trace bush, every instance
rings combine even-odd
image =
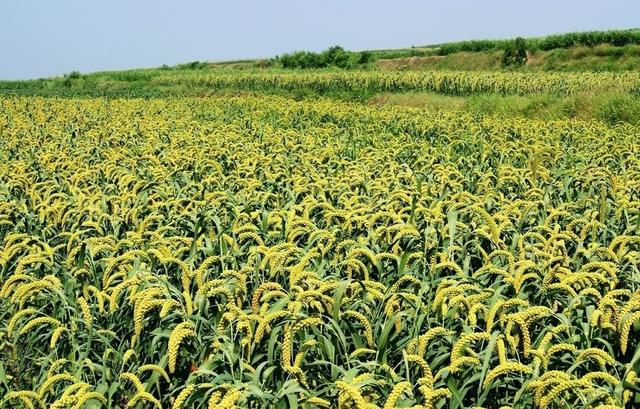
[[[334,66],[342,68],[351,68],[355,65],[355,61],[351,61],[352,59],[349,53],[345,51],[342,47],[338,46],[334,46],[320,54],[321,64],[325,67]]]
[[[372,62],[373,62],[374,58],[373,54],[369,51],[363,51],[359,53],[359,55],[357,63],[360,65],[366,65]]]
[[[78,79],[82,77],[81,73],[78,71],[73,71],[65,75],[65,77],[71,79]]]
[[[523,66],[527,61],[527,46],[526,42],[522,37],[518,37],[515,41],[508,45],[503,55],[503,62],[502,60],[504,66]]]
[[[72,83],[76,80],[82,78],[82,74],[78,71],[73,71],[69,73],[63,75],[63,85],[68,88],[71,87]]]
[[[274,59],[269,60],[268,65],[280,65],[286,69],[312,69],[332,67],[336,67],[346,69],[352,69],[369,64],[373,59],[373,55],[370,51],[356,52],[348,51],[339,46],[334,46],[320,53],[305,51],[300,51],[275,57]]]
[[[193,61],[188,63],[177,65],[176,68],[178,69],[195,70],[204,69],[208,68],[208,62]]]

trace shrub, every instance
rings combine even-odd
[[[305,51],[299,51],[288,54],[284,54],[268,61],[267,65],[280,65],[286,69],[312,69],[332,67],[336,67],[346,69],[351,69],[368,64],[373,60],[373,55],[370,51],[356,52],[347,51],[340,46],[334,46],[320,53]]]
[[[519,37],[507,47],[503,55],[503,66],[520,66],[524,65],[527,61],[527,47],[526,42],[523,38]]]
[[[68,88],[71,87],[72,83],[76,80],[82,78],[82,74],[78,71],[73,70],[75,71],[69,72],[71,73],[64,74],[63,85]]]
[[[357,64],[362,65],[366,65],[372,62],[373,62],[374,58],[373,54],[369,51],[363,51],[359,53]]]

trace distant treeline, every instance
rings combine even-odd
[[[616,46],[624,46],[632,44],[640,44],[640,29],[631,29],[629,30],[620,30],[577,32],[547,36],[542,38],[534,38],[526,39],[527,49],[534,51],[538,50],[547,51],[560,48],[567,48],[579,46],[586,46],[590,47],[602,44],[610,44]],[[459,52],[472,52],[506,50],[514,45],[515,39],[509,39],[505,40],[475,40],[447,43],[435,46],[433,46],[435,55],[447,55]]]
[[[274,66],[279,66],[289,69],[312,69],[334,67],[346,69],[361,68],[371,63],[374,59],[372,53],[368,51],[356,52],[348,51],[339,46],[334,46],[320,53],[305,51],[300,51],[281,55],[269,60],[267,65]]]

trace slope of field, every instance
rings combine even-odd
[[[619,47],[605,44],[593,47],[579,47],[563,48],[546,51],[531,51],[526,64],[516,70],[529,71],[562,71],[566,72],[599,71],[609,71],[616,72],[637,70],[640,65],[640,46],[634,45]],[[505,70],[502,62],[503,50],[495,51],[459,52],[441,56],[437,55],[401,57],[376,60],[376,67],[383,70],[470,70],[474,71],[487,70]],[[514,71],[513,67],[508,69]]]
[[[374,107],[325,99],[298,102],[283,97],[246,97],[125,99],[0,97],[0,407],[258,408],[332,407],[351,408],[619,408],[640,406],[638,371],[640,356],[640,164],[638,127],[586,121],[499,119],[389,107]],[[506,89],[532,86],[502,76]],[[616,86],[631,86],[614,78]]]
[[[581,32],[572,32],[525,39],[527,50],[538,63],[530,65],[539,69],[585,70],[590,71],[611,70],[615,71],[636,69],[640,50],[640,29]],[[365,50],[381,68],[428,69],[438,68],[456,70],[503,68],[501,62],[502,53],[515,43],[516,39],[493,39],[462,41],[406,48]],[[242,60],[212,63],[211,67],[244,69],[268,66],[272,63],[277,64],[277,58],[271,59]],[[193,62],[179,67],[207,65],[200,62]]]

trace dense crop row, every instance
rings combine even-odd
[[[602,92],[616,94],[634,94],[640,97],[640,75],[639,71],[613,72],[540,72],[510,71],[453,71],[441,70],[433,71],[317,70],[283,70],[273,69],[233,70],[227,69],[165,70],[161,69],[98,73],[87,75],[74,73],[63,78],[45,79],[29,81],[0,81],[0,95],[98,96],[143,97],[168,96],[190,96],[225,91],[254,91],[290,95],[323,95],[358,100],[366,99],[377,93],[409,92],[413,91],[438,93],[461,96],[481,94],[519,95],[546,94],[562,96],[577,95],[585,93],[596,94]]]
[[[279,72],[276,71],[231,72],[221,72],[211,73],[202,72],[184,73],[168,73],[153,77],[152,82],[157,85],[184,85],[207,86],[213,88],[236,88],[248,90],[296,90],[302,88],[308,88],[321,93],[340,91],[352,93],[379,92],[427,91],[455,95],[466,95],[480,93],[513,94],[522,95],[540,93],[549,93],[567,95],[585,91],[603,91],[640,92],[640,73],[636,71],[621,73],[604,72],[600,73],[514,72],[501,72],[435,71],[421,72],[341,71]]]
[[[603,44],[610,44],[616,46],[623,46],[636,44],[640,44],[640,29],[632,29],[630,30],[619,30],[599,31],[577,32],[553,35],[540,38],[532,38],[526,39],[527,49],[532,50],[549,50],[582,46],[592,47]],[[498,50],[504,50],[515,43],[514,39],[506,40],[474,40],[448,43],[436,46],[435,52],[440,55],[446,55],[461,52],[476,52]]]
[[[500,408],[615,408],[638,404],[640,293],[640,187],[639,128],[586,122],[505,120],[352,105],[329,101],[297,102],[281,98],[246,98],[125,100],[17,98],[0,100],[0,407],[201,407]]]

